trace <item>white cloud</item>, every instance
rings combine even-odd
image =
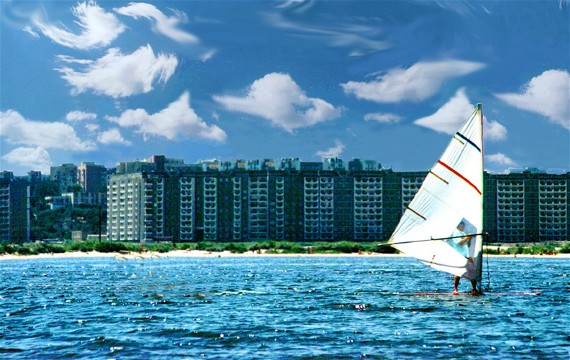
[[[243,97],[221,96],[214,96],[214,100],[224,105],[226,109],[258,116],[270,121],[275,126],[280,127],[291,133],[298,128],[303,128],[334,119],[340,116],[342,110],[319,98],[310,98],[306,96],[304,91],[298,86],[288,74],[276,73],[271,73],[257,80],[249,87],[247,95]]]
[[[198,116],[190,106],[190,96],[188,92],[184,92],[177,100],[168,105],[168,107],[155,114],[148,114],[144,109],[128,110],[125,111],[118,117],[105,116],[107,120],[117,123],[122,127],[134,127],[138,128],[138,132],[143,133],[146,139],[147,135],[157,136],[161,136],[171,140],[176,139],[180,134],[188,137],[201,138],[222,142],[226,140],[226,134],[222,129],[215,125],[208,125]]]
[[[421,118],[415,121],[414,124],[428,128],[437,132],[449,134],[454,134],[461,125],[473,111],[474,108],[465,94],[464,90],[461,89],[456,92],[455,96],[451,99],[433,114],[429,116]]]
[[[362,82],[350,81],[341,85],[346,94],[352,94],[361,99],[368,100],[380,103],[395,103],[403,101],[409,101],[418,102],[427,99],[436,93],[440,89],[443,82],[450,78],[466,75],[483,68],[485,65],[481,63],[456,60],[446,60],[437,62],[419,62],[407,69],[398,68],[389,70],[386,74],[370,82]]]
[[[31,148],[27,147],[19,147],[2,156],[2,159],[13,164],[35,170],[39,170],[43,173],[49,173],[51,164],[52,163],[48,152],[44,148],[40,147]]]
[[[205,52],[200,56],[200,60],[203,62],[206,62],[210,60],[210,59],[214,57],[214,56],[217,52],[217,50],[209,50]]]
[[[90,123],[86,124],[85,123],[85,127],[88,131],[92,132],[96,132],[100,128],[98,124]]]
[[[77,71],[68,67],[56,69],[65,75],[61,76],[73,87],[73,93],[78,94],[91,90],[95,93],[110,96],[114,98],[125,97],[137,94],[150,92],[153,88],[153,83],[157,82],[166,83],[174,72],[178,64],[177,58],[173,55],[161,54],[155,55],[150,45],[141,47],[132,54],[124,55],[116,48],[109,49],[106,55],[95,61],[85,64],[85,71]],[[78,60],[60,57],[60,60],[70,63],[76,63]]]
[[[275,13],[264,14],[267,22],[272,26],[291,31],[306,37],[321,40],[328,44],[328,46],[335,47],[349,48],[349,56],[361,56],[390,48],[391,44],[389,42],[376,39],[382,31],[381,24],[377,23],[377,19],[367,20],[363,18],[353,19],[348,18],[338,19],[332,19],[327,17],[324,21],[313,16],[310,22],[301,22],[289,20],[281,14]],[[364,21],[373,22],[369,24],[364,23]]]
[[[120,22],[114,14],[108,13],[93,1],[79,3],[71,9],[72,13],[76,18],[75,22],[81,31],[78,35],[68,31],[65,27],[61,27],[51,24],[45,23],[37,14],[32,17],[33,24],[47,37],[59,44],[67,47],[84,50],[107,46],[121,34],[125,30],[125,26]]]
[[[560,125],[569,130],[570,130],[570,74],[568,71],[556,70],[548,70],[530,80],[525,86],[521,93],[514,93],[496,94],[497,97],[507,103],[520,109],[526,110],[548,117],[552,123]]]
[[[29,26],[24,26],[26,27],[22,28],[23,31],[31,35],[31,36],[35,38],[39,38],[39,35]]]
[[[97,137],[97,141],[103,144],[116,144],[131,145],[131,142],[123,138],[121,134],[119,129],[115,128],[113,128],[106,131],[100,133]]]
[[[395,114],[387,113],[369,113],[364,116],[364,120],[367,121],[374,121],[385,124],[394,124],[399,122],[402,120],[401,116]]]
[[[17,112],[13,110],[9,110],[5,112],[0,112],[0,135],[10,143],[41,147],[46,149],[53,148],[76,151],[90,151],[96,149],[96,145],[91,142],[82,142],[77,135],[73,127],[65,123],[59,122],[47,122],[27,120]]]
[[[98,116],[94,113],[79,111],[71,111],[73,112],[69,112],[66,116],[66,120],[72,122],[77,122],[85,120],[95,120]]]
[[[485,139],[493,141],[498,141],[506,139],[508,134],[507,130],[503,125],[496,121],[492,121],[488,120],[486,116],[484,116],[484,135]]]
[[[414,124],[428,128],[435,131],[451,135],[455,133],[460,126],[466,121],[468,116],[473,112],[474,108],[470,101],[465,94],[464,89],[459,89],[451,99],[433,114],[429,116],[421,118],[415,121]],[[484,133],[485,139],[496,141],[507,139],[507,129],[501,124],[495,121],[490,121],[484,116]]]
[[[333,158],[339,158],[344,150],[345,146],[341,141],[337,140],[336,140],[334,146],[330,148],[325,150],[317,151],[315,155],[322,158],[322,159]]]
[[[181,22],[185,22],[187,19],[185,13],[178,11],[174,11],[174,16],[167,16],[153,5],[145,3],[136,3],[132,2],[128,6],[114,9],[117,13],[137,19],[141,17],[151,20],[153,24],[153,31],[160,33],[176,41],[186,43],[196,43],[200,40],[194,35],[179,29],[177,27]]]
[[[489,162],[497,165],[502,166],[508,167],[517,166],[517,163],[505,155],[501,153],[496,153],[498,154],[493,154],[485,156],[485,159]]]

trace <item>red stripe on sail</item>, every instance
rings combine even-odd
[[[457,176],[467,183],[472,187],[481,195],[482,195],[481,191],[470,181],[465,177],[454,169],[440,160],[438,160],[439,165],[440,164]]]

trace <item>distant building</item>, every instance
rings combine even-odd
[[[11,172],[4,171],[0,173],[0,242],[13,242],[17,243],[28,242],[30,239],[30,187],[27,179],[16,179]]]
[[[96,194],[104,191],[106,187],[107,181],[107,169],[102,165],[97,165],[92,162],[82,162],[80,166],[77,167],[77,182],[82,188],[85,193],[90,194]]]
[[[72,206],[72,202],[70,197],[66,196],[49,196],[45,197],[46,202],[50,209],[51,210],[56,210],[58,209],[67,207]]]
[[[496,174],[485,177],[485,210],[484,214],[485,228],[491,238],[499,242],[522,241],[522,240],[531,241],[570,240],[570,173],[556,175],[543,172],[536,169],[529,169],[506,174]]]
[[[123,163],[116,167],[126,170],[110,177],[108,193],[108,238],[112,240],[133,241],[251,241],[256,240],[325,241],[351,240],[358,241],[378,241],[387,240],[397,225],[402,214],[422,184],[427,172],[396,172],[383,168],[375,161],[352,160],[347,164],[338,158],[321,162],[302,162],[297,159],[284,159],[277,163],[270,159],[248,161],[222,162],[214,160],[193,164],[176,163],[175,167],[164,166],[172,160],[159,156],[133,164]],[[570,174],[554,175],[526,171],[505,175],[485,174],[484,228],[490,233],[492,241],[508,242],[565,240],[569,238],[569,190]]]
[[[71,163],[66,164],[62,164],[61,166],[54,166],[50,167],[50,180],[57,182],[59,186],[60,192],[66,192],[70,186],[78,184],[78,177],[77,166]]]

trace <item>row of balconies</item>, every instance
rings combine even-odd
[[[516,199],[518,200],[512,199],[498,199],[497,204],[498,206],[505,205],[524,205],[525,203],[523,199]]]
[[[325,213],[333,213],[334,209],[333,207],[329,207],[321,206],[323,207],[315,206],[305,206],[304,211],[306,213],[320,213],[318,212]]]
[[[382,178],[376,177],[361,177],[359,178],[354,178],[354,183],[380,183],[382,182]]]
[[[249,199],[250,201],[267,202],[268,200],[268,196],[266,195],[251,195]]]
[[[421,187],[422,183],[408,183],[402,182],[401,187],[402,190],[414,190],[416,191]]]
[[[542,203],[551,204],[561,204],[565,205],[569,202],[567,202],[567,198],[564,196],[540,196],[539,199],[539,204],[544,204]]]
[[[557,213],[553,212],[554,213],[547,213],[549,214],[541,213],[537,216],[541,221],[543,220],[566,222],[568,219],[565,212],[561,212]]]
[[[381,212],[364,212],[362,213],[355,213],[354,216],[355,220],[368,220],[373,221],[382,220],[383,217]]]
[[[524,224],[520,224],[518,225],[514,224],[510,226],[506,225],[499,225],[498,224],[497,229],[499,232],[512,231],[524,231],[525,227]]]
[[[308,214],[304,216],[304,221],[313,223],[314,222],[330,222],[330,223],[334,222],[334,217],[331,215],[315,215]]]
[[[497,198],[498,200],[511,199],[524,199],[524,193],[514,192],[511,193],[507,192],[503,192],[501,193],[497,193]]]
[[[382,196],[382,189],[376,189],[367,188],[363,189],[355,189],[354,191],[354,195],[375,195]]]
[[[332,234],[334,231],[334,226],[324,226],[319,227],[305,227],[304,232],[306,234],[322,234],[320,235],[327,234]]]
[[[542,205],[540,206],[539,207],[539,213],[546,212],[564,215],[565,217],[566,213],[566,206],[546,205]]]
[[[567,228],[567,227],[565,223],[564,224],[560,224],[550,225],[550,223],[548,227],[539,225],[539,230],[542,231],[553,231],[559,232],[557,231],[562,231],[566,232]]]
[[[373,202],[380,204],[382,203],[382,198],[381,196],[365,195],[359,195],[354,197],[355,204],[357,203],[364,202],[368,202],[366,203]]]

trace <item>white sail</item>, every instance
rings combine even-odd
[[[477,105],[473,113],[457,132],[438,161],[432,168],[414,198],[405,211],[397,227],[388,243],[402,252],[418,259],[430,267],[470,279],[477,280],[480,276],[480,269],[482,255],[483,195],[483,117],[481,105]],[[454,242],[456,230],[461,222],[465,224],[464,234],[473,236],[463,249],[458,250]]]

